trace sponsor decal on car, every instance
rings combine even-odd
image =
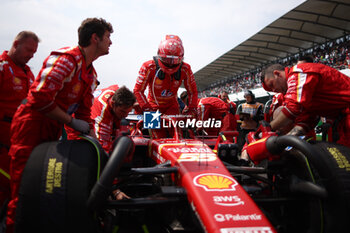
[[[166,158],[165,160],[160,154],[155,151],[153,151],[153,156],[157,159],[162,163],[166,162]]]
[[[217,222],[235,221],[258,221],[262,220],[262,215],[258,214],[250,214],[246,215],[238,214],[215,214],[214,217]]]
[[[175,153],[182,153],[197,152],[202,152],[202,151],[202,150],[198,150],[196,151],[197,148],[187,148],[182,146],[201,146],[204,144],[194,143],[180,142],[182,143],[166,143],[159,145],[158,149],[158,153],[162,154],[161,153],[162,149],[165,148],[169,151]],[[207,152],[205,151],[211,152],[210,150],[211,149],[203,151],[203,152]]]
[[[197,148],[179,147],[175,147],[174,148],[170,148],[166,149],[169,150],[174,153],[212,153],[212,150],[209,148],[203,147]],[[202,144],[189,144],[198,146],[196,145],[202,146]],[[184,144],[175,144],[178,145],[186,145]]]
[[[238,228],[226,228],[220,229],[220,233],[273,233],[272,229],[269,227],[240,227]]]
[[[213,200],[215,204],[223,206],[233,206],[244,205],[244,202],[236,195],[232,196],[213,196]]]
[[[237,190],[234,188],[239,184],[233,178],[225,175],[214,173],[205,173],[195,177],[193,181],[195,185],[203,188],[207,191],[233,191]]]
[[[203,161],[215,161],[217,158],[216,154],[212,153],[182,153],[177,160],[179,162],[190,162],[194,161],[198,162]]]

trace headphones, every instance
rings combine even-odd
[[[158,61],[157,57],[153,57],[153,59],[155,62],[157,71],[156,72],[155,76],[159,78],[160,80],[164,80],[165,76],[165,74],[160,67],[158,63]],[[179,69],[173,74],[171,75],[173,76],[175,80],[179,81],[181,78],[181,72],[182,64],[181,62]]]

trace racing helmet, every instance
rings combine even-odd
[[[159,45],[157,54],[160,68],[166,73],[171,74],[175,73],[179,68],[181,63],[182,63],[184,55],[184,50],[181,39],[177,36],[175,35],[166,35],[165,39],[162,40]]]

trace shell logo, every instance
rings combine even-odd
[[[205,173],[207,174],[202,174],[195,177],[194,179],[194,183],[195,185],[203,188],[207,191],[236,191],[235,186],[238,185],[237,181],[236,181],[231,177],[225,175],[214,173]]]
[[[81,88],[81,84],[80,83],[76,83],[73,87],[73,91],[72,89],[73,93],[77,93],[75,94],[79,93],[79,92]]]
[[[164,81],[158,78],[155,80],[155,84],[157,85],[161,85],[163,82]]]
[[[14,77],[13,81],[15,85],[20,85],[21,83],[21,79],[17,77]]]

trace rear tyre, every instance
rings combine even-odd
[[[102,168],[107,158],[97,141],[91,138],[86,138],[90,141],[82,140],[71,141],[67,140],[43,143],[37,146],[33,151],[28,160],[23,173],[19,193],[19,200],[16,212],[16,218],[15,231],[18,232],[73,232],[97,232],[97,221],[93,218],[93,213],[88,211],[86,203],[92,188],[98,178],[100,169]]]
[[[324,215],[324,232],[346,232],[349,230],[350,208],[350,148],[337,144],[325,142],[315,142],[313,146],[319,153],[320,157],[318,161],[313,164],[320,176],[318,182],[324,186],[328,193],[328,197],[323,201]]]

